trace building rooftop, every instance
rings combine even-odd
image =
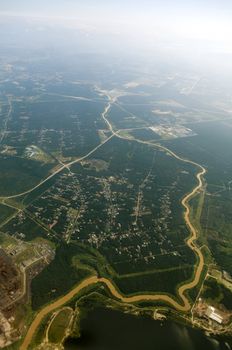
[[[218,310],[217,310],[212,306],[208,306],[207,310],[206,311],[206,315],[211,319],[215,321],[220,324],[222,324],[223,320],[223,316],[220,314]]]

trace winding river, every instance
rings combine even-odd
[[[195,243],[197,236],[197,231],[191,222],[190,217],[190,213],[189,200],[194,197],[197,192],[203,187],[203,177],[207,170],[202,166],[192,161],[180,157],[170,150],[160,145],[156,145],[152,144],[152,145],[165,151],[177,159],[196,166],[200,169],[196,176],[198,183],[196,187],[182,199],[182,204],[185,209],[184,218],[191,234],[185,243],[198,255],[198,264],[196,267],[194,277],[192,281],[185,284],[181,285],[177,291],[182,302],[183,303],[179,303],[173,298],[168,295],[162,294],[143,294],[131,296],[125,296],[120,293],[109,279],[92,276],[84,280],[65,295],[45,307],[39,311],[32,322],[20,347],[20,350],[26,350],[30,344],[35,333],[44,317],[56,309],[62,306],[68,302],[77,294],[85,288],[98,283],[104,284],[110,291],[113,296],[121,301],[121,302],[130,303],[145,301],[164,301],[179,311],[186,312],[190,310],[191,305],[185,294],[186,291],[195,287],[199,283],[204,265],[204,257],[201,251]],[[140,141],[144,144],[148,142]]]

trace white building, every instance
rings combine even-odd
[[[223,320],[223,318],[215,308],[211,306],[208,306],[207,310],[206,311],[206,315],[211,319],[214,321],[215,321],[220,324],[222,324]]]

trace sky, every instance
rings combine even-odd
[[[124,24],[123,30],[140,28],[143,32],[158,28],[170,34],[172,33],[192,38],[200,38],[201,37],[209,39],[221,38],[232,32],[232,1],[230,0],[127,0],[38,0],[0,0],[0,13],[8,12],[17,15],[29,15],[49,17],[62,17],[67,19],[74,18],[84,21],[89,25],[98,25],[100,29],[108,25],[108,30],[120,30],[119,24]]]
[[[166,46],[171,43],[177,47],[189,43],[189,46],[196,45],[200,47],[207,45],[218,52],[228,53],[232,53],[232,0],[112,0],[19,0],[0,0],[0,19],[5,16],[15,16],[38,17],[43,18],[48,21],[55,21],[67,26],[75,28],[81,27],[99,34],[104,33],[108,33],[120,37],[126,37],[130,40],[142,42],[148,46],[159,42]]]

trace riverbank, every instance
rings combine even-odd
[[[186,291],[195,287],[199,283],[204,265],[204,258],[202,253],[195,243],[197,236],[197,232],[190,219],[190,213],[189,200],[194,197],[197,192],[202,188],[203,184],[202,178],[206,172],[206,169],[200,165],[188,160],[183,159],[181,158],[173,152],[165,148],[165,150],[177,159],[194,164],[200,168],[200,170],[196,176],[198,183],[191,192],[187,194],[182,200],[182,204],[185,210],[184,217],[186,224],[190,231],[190,235],[186,242],[186,244],[198,255],[198,264],[195,270],[195,275],[191,282],[181,285],[178,290],[178,293],[183,302],[182,304],[179,303],[174,299],[168,295],[162,294],[143,294],[131,296],[124,296],[120,293],[109,279],[105,278],[98,278],[97,276],[93,276],[86,279],[68,293],[54,302],[46,306],[38,313],[30,326],[22,344],[19,350],[27,350],[35,332],[46,315],[65,304],[81,291],[86,288],[97,283],[103,283],[110,291],[113,296],[123,302],[128,303],[132,303],[144,301],[163,301],[175,308],[177,311],[185,312],[190,311],[191,305],[185,294]],[[163,149],[163,146],[156,146],[159,147]]]
[[[76,339],[72,338],[68,338],[65,342],[64,346],[65,350],[93,350],[97,349],[106,350],[126,350],[131,349],[138,350],[142,349],[147,350],[160,349],[171,350],[184,350],[188,349],[195,350],[201,349],[208,350],[221,350],[230,349],[224,340],[207,337],[204,332],[191,328],[186,325],[181,325],[169,320],[163,321],[154,321],[151,317],[141,316],[137,317],[133,315],[110,309],[101,308],[97,308],[89,311],[85,317],[81,321],[81,337]]]

